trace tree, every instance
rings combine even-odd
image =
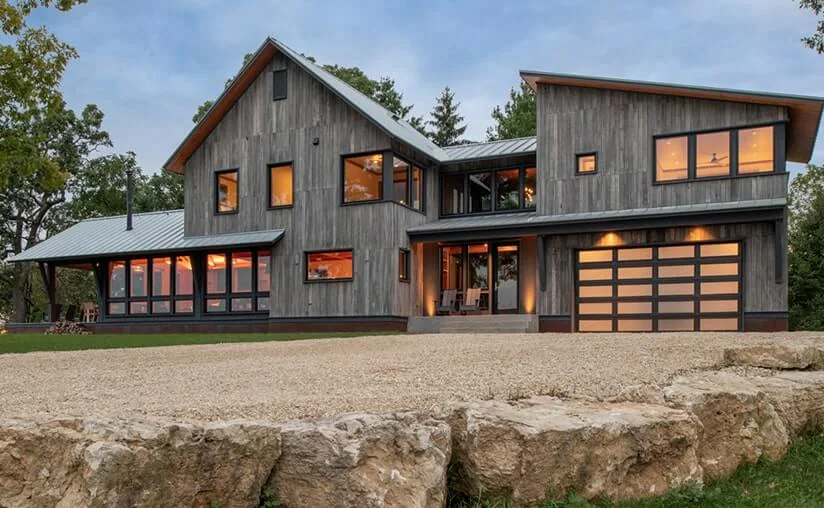
[[[192,119],[193,123],[198,123],[205,115],[211,108],[214,104],[214,100],[207,100],[198,106],[198,107]],[[251,59],[254,55],[251,53],[246,53],[243,58],[241,68],[243,68]],[[234,79],[233,77],[226,80],[224,87],[224,89],[228,88]]]
[[[7,176],[5,184],[0,189],[0,239],[4,248],[3,259],[7,253],[18,253],[42,240],[46,226],[55,208],[65,203],[68,197],[68,181],[82,169],[88,156],[99,147],[111,145],[108,134],[101,129],[103,114],[95,105],[88,105],[79,116],[67,108],[61,102],[60,107],[37,111],[27,122],[17,122],[16,128],[21,142],[30,147],[27,156],[19,160],[20,165],[27,169],[11,171]],[[31,290],[30,280],[31,264],[21,263],[13,266],[13,319],[21,321],[26,318],[30,304]]]
[[[455,102],[455,95],[447,85],[436,100],[436,103],[430,115],[432,119],[426,123],[434,128],[427,133],[432,141],[439,146],[446,146],[463,143],[462,136],[467,128],[466,125],[461,125],[465,118],[457,113],[461,102]]]
[[[499,106],[495,106],[491,115],[495,125],[487,129],[487,141],[492,141],[530,136],[536,135],[536,93],[525,83],[521,83],[519,90],[511,89],[509,101],[504,105],[503,109]]]
[[[808,165],[806,173],[797,175],[790,184],[789,203],[790,216],[789,239],[789,313],[791,329],[824,330],[824,166]]]
[[[819,54],[824,53],[824,19],[818,19],[816,27],[816,31],[811,35],[801,39],[807,47],[813,49]],[[802,9],[809,9],[817,16],[821,16],[824,11],[824,0],[799,0],[799,7]]]
[[[59,112],[64,106],[58,87],[68,62],[77,56],[75,49],[61,42],[44,28],[30,28],[27,23],[27,18],[36,8],[53,6],[62,11],[67,11],[86,0],[0,0],[0,26],[5,44],[0,44],[0,186],[4,186],[11,172],[16,172],[23,177],[38,171],[46,178],[59,178],[59,168],[42,160],[36,160],[37,141],[25,135],[25,127],[35,116],[46,117]]]

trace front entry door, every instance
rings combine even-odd
[[[491,246],[493,276],[492,281],[492,313],[517,313],[519,306],[519,262],[518,243],[514,244],[495,244]]]

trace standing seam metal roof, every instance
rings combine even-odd
[[[445,162],[488,158],[535,153],[537,148],[537,136],[526,137],[480,143],[476,143],[443,147],[449,157],[449,161]]]
[[[119,216],[89,219],[80,222],[8,259],[9,262],[66,260],[132,254],[171,252],[182,252],[216,247],[273,244],[283,236],[285,230],[281,229],[261,231],[184,237],[184,210],[167,211],[133,214],[133,230],[126,231],[126,219],[124,215]]]

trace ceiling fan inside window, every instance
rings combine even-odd
[[[711,157],[707,164],[708,165],[717,166],[721,166],[724,161],[730,157],[726,155],[724,156],[718,157],[716,152],[713,152]]]

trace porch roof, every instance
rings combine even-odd
[[[8,259],[9,262],[37,261],[46,262],[65,262],[122,255],[134,255],[194,251],[221,247],[240,246],[257,246],[272,245],[284,235],[285,229],[184,237],[184,210],[165,211],[133,214],[133,230],[126,231],[126,219],[125,215],[84,220]]]
[[[567,234],[611,230],[643,229],[651,227],[671,227],[717,223],[753,222],[782,219],[786,204],[786,198],[707,203],[658,207],[571,213],[554,215],[539,215],[533,212],[525,213],[521,212],[489,215],[449,218],[408,228],[407,233],[412,240],[462,240],[509,237],[519,235]]]

